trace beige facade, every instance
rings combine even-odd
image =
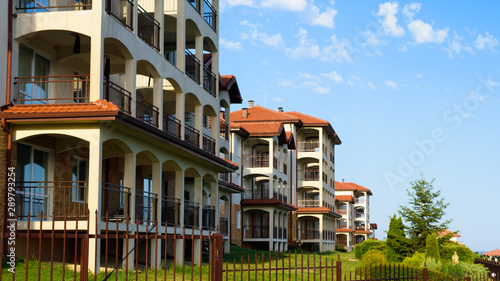
[[[17,169],[19,232],[27,228],[26,214],[37,216],[43,211],[45,219],[31,222],[30,229],[51,229],[54,219],[56,230],[63,228],[62,217],[68,216],[67,228],[75,228],[78,216],[78,229],[99,234],[105,226],[105,220],[113,220],[110,229],[124,233],[126,229],[126,217],[138,222],[140,232],[144,233],[158,220],[158,233],[180,233],[185,226],[187,234],[199,235],[203,231],[225,231],[225,249],[229,251],[230,199],[232,194],[241,190],[237,187],[224,185],[218,174],[236,171],[239,167],[229,161],[229,141],[222,129],[223,113],[229,113],[231,103],[242,101],[239,92],[226,88],[219,90],[218,1],[154,0],[124,1],[112,0],[83,3],[79,1],[70,1],[63,7],[49,6],[45,7],[21,6],[30,1],[15,2],[17,16],[13,18],[12,57],[10,92],[1,91],[2,114],[6,131],[1,135],[2,147],[0,161],[6,154],[8,133],[12,138],[12,163]],[[101,255],[93,253],[94,249],[101,250],[104,245],[95,245],[95,240],[90,240],[89,269],[100,263]],[[8,36],[2,28],[0,53],[5,54]],[[149,253],[158,253],[160,264],[162,251],[151,251],[158,246],[151,240]],[[2,55],[0,76],[4,79],[6,60]],[[9,17],[2,1],[2,21]],[[195,253],[194,262],[201,262],[201,253]],[[200,245],[201,239],[195,239],[192,246]],[[129,225],[130,233],[135,233],[135,225]],[[129,255],[129,264],[133,265],[134,255]],[[184,251],[180,243],[176,251]],[[120,256],[128,254],[122,250]]]

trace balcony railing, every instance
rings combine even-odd
[[[185,124],[185,129],[184,131],[185,139],[183,139],[187,142],[192,144],[198,147],[200,146],[199,143],[200,142],[199,137],[200,133],[199,130],[198,130],[191,126],[187,124]]]
[[[136,115],[138,119],[150,125],[157,127],[159,126],[159,108],[150,103],[144,100],[137,100],[136,105]]]
[[[214,155],[216,154],[216,140],[211,137],[205,134],[203,134],[203,150],[204,150]]]
[[[213,7],[211,3],[206,0],[204,0],[204,7],[203,11],[205,21],[211,26],[214,31],[216,31],[217,13],[215,9]]]
[[[133,20],[134,8],[134,4],[132,0],[106,0],[105,7],[106,12],[115,18],[119,21],[126,27],[131,30],[133,30],[134,23]]]
[[[345,209],[338,209],[336,210],[335,211],[335,212],[341,215],[347,215],[347,210]]]
[[[249,168],[268,167],[269,167],[269,155],[267,154],[247,154],[245,155],[244,156],[244,163],[245,167]]]
[[[135,207],[136,219],[141,222],[150,221],[148,222],[156,221],[157,217],[156,212],[158,200],[158,195],[154,193],[141,190],[137,189],[136,192],[135,203]]]
[[[320,150],[320,146],[319,141],[309,141],[307,142],[298,142],[298,152],[317,152]]]
[[[101,208],[102,212],[101,216],[104,220],[107,212],[110,219],[116,219],[117,216],[119,220],[124,221],[126,220],[129,214],[129,210],[131,195],[131,188],[126,187],[109,183],[102,182],[102,197]]]
[[[337,229],[348,229],[349,228],[347,224],[339,224],[339,222],[336,226]]]
[[[181,138],[181,121],[170,115],[164,114],[163,117],[163,131],[164,131],[170,134],[179,138]]]
[[[355,230],[360,230],[361,231],[365,230],[365,226],[363,225],[359,226],[357,226],[356,225]]]
[[[249,188],[245,188],[245,192],[243,194],[243,199],[269,199],[269,190],[266,188],[253,188],[255,189]]]
[[[224,181],[229,182],[229,172],[223,172],[219,173],[219,179]]]
[[[204,89],[210,93],[211,95],[215,97],[216,95],[216,83],[217,81],[216,76],[208,67],[204,66],[203,69],[203,85]]]
[[[220,120],[220,137],[226,140],[229,140],[229,128],[228,124],[225,123],[224,120]]]
[[[186,48],[185,53],[186,60],[185,65],[185,73],[190,77],[197,83],[199,84],[200,82],[200,60],[188,50]]]
[[[223,234],[229,234],[229,222],[228,218],[220,218],[220,233]]]
[[[15,78],[15,83],[17,86],[17,97],[14,99],[16,103],[23,104],[42,104],[65,103],[89,103],[89,93],[90,75],[68,75],[66,76],[47,76],[19,77]]]
[[[197,202],[189,201],[185,200],[184,205],[184,225],[188,227],[199,227],[199,212],[200,204]]]
[[[111,102],[119,107],[121,111],[131,115],[131,106],[132,94],[128,91],[116,84],[105,78],[103,78],[103,83],[104,97],[107,101]]]
[[[300,170],[298,179],[304,181],[317,181],[319,180],[319,176],[320,174],[319,169],[307,169],[305,170]]]
[[[167,196],[163,196],[162,201],[162,224],[165,225],[171,226],[176,225],[180,225],[181,203],[181,199],[176,198]]]
[[[319,199],[300,199],[296,201],[299,208],[310,207],[320,207],[320,204]]]
[[[318,228],[299,228],[298,232],[299,230],[300,237],[302,240],[306,240],[319,239],[320,237]]]
[[[278,169],[278,158],[274,156],[273,157],[273,167],[274,169]]]
[[[200,9],[200,3],[201,5],[200,1],[202,0],[188,0],[189,3],[195,8],[198,13],[199,13]]]
[[[150,14],[139,5],[138,6],[138,34],[141,39],[154,49],[159,52],[160,50],[160,23],[155,19],[153,15]]]
[[[356,213],[355,218],[358,219],[364,219],[365,218],[365,214],[363,213]]]
[[[365,204],[365,199],[363,198],[355,198],[355,204]]]
[[[78,220],[87,220],[88,200],[88,186],[86,181],[28,181],[26,182],[15,182],[15,188],[16,210],[19,220],[26,220],[29,212],[32,220],[37,220],[36,216],[40,216],[41,212],[46,216],[51,216],[51,218],[44,217],[44,220],[52,219],[55,220],[63,220],[65,215],[70,219],[75,219],[78,212]]]
[[[269,226],[267,225],[262,225],[264,226],[258,225],[245,225],[243,226],[244,232],[244,238],[269,238]]]
[[[204,205],[206,204],[202,205],[202,225],[203,229],[215,229],[215,214],[216,210],[215,206],[211,205]]]
[[[335,234],[334,236],[335,233],[332,231],[323,230],[323,240],[332,240],[332,242],[335,238]]]
[[[92,7],[92,0],[19,0],[19,3],[16,9],[23,13],[48,12],[64,11],[83,10],[90,10]]]

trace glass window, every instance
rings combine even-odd
[[[238,210],[236,210],[236,228],[239,229],[241,228],[241,212],[238,208]]]
[[[87,171],[87,161],[85,160],[74,158],[73,161],[73,168],[72,177],[73,185],[72,198],[74,202],[86,203],[87,201],[86,191]]]

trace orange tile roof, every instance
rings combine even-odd
[[[231,122],[250,122],[279,121],[288,121],[299,122],[300,120],[294,116],[286,114],[288,112],[281,112],[270,109],[257,105],[252,108],[248,110],[248,114],[247,118],[242,118],[242,110],[231,112]]]
[[[355,230],[355,234],[371,234],[371,232],[367,230]]]
[[[234,78],[234,75],[221,75],[222,87],[225,88],[226,88],[228,84],[231,80],[232,79]]]
[[[370,189],[367,188],[351,182],[341,182],[335,181],[335,190],[338,191],[353,191],[370,192]]]
[[[306,207],[302,208],[298,208],[297,212],[300,213],[329,213],[330,211],[330,209],[325,207]]]
[[[280,135],[283,128],[283,123],[281,122],[260,122],[256,123],[252,122],[245,122],[235,123],[231,122],[231,124],[234,124],[238,127],[242,127],[247,131],[249,132],[250,136],[274,135]]]
[[[496,249],[491,251],[481,254],[483,255],[486,256],[500,256],[500,249]]]
[[[446,229],[442,231],[437,234],[442,237],[443,236],[447,235],[447,234],[451,233],[453,237],[461,237],[461,235],[457,233],[455,233],[447,229]]]
[[[14,115],[19,114],[37,114],[60,113],[87,112],[106,111],[119,111],[119,107],[111,102],[104,100],[99,100],[89,103],[67,104],[44,104],[22,105],[15,105],[3,111],[2,110],[2,114]]]
[[[349,229],[337,229],[334,231],[339,232],[352,232],[355,230]]]
[[[304,124],[304,125],[315,124],[322,124],[326,125],[330,124],[328,121],[315,117],[299,112],[293,111],[291,112],[287,112],[288,115],[296,116],[295,117],[300,119]]]
[[[351,195],[336,195],[335,198],[336,201],[345,202],[349,202],[354,201],[354,197]]]
[[[226,162],[227,162],[237,167],[238,167],[238,164],[229,160],[219,157],[220,158]]]

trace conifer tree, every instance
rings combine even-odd
[[[400,262],[408,255],[409,251],[408,246],[408,242],[405,236],[403,220],[395,215],[390,219],[389,229],[387,233],[387,237],[386,244],[387,242],[386,251],[386,255],[388,262]]]
[[[426,243],[426,249],[425,254],[426,258],[433,258],[437,261],[440,260],[439,245],[438,247],[437,237],[435,234],[431,234],[427,236]]]

